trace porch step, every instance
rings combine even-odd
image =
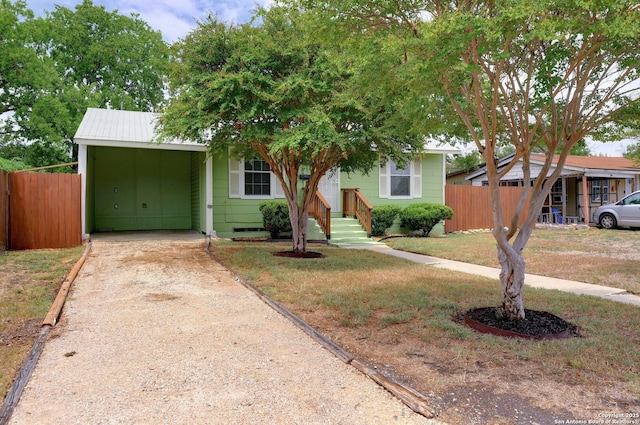
[[[374,241],[373,239],[368,237],[366,232],[356,218],[331,218],[331,238],[328,242],[332,245],[342,246],[365,245],[384,245],[383,243]]]

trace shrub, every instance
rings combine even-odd
[[[382,236],[387,229],[392,226],[395,219],[398,215],[402,209],[402,207],[395,205],[385,205],[383,206],[377,206],[373,208],[372,213],[372,231],[371,229],[372,236]]]
[[[413,231],[421,231],[424,237],[428,236],[433,227],[443,219],[449,219],[453,218],[453,210],[447,206],[439,204],[433,204],[423,203],[421,204],[414,204],[408,206],[400,212],[400,218],[401,226],[409,229]]]
[[[291,232],[292,230],[287,202],[283,200],[270,200],[262,202],[259,206],[259,209],[263,216],[263,224],[265,229],[269,232],[272,239],[276,239],[283,233]]]

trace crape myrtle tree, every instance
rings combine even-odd
[[[226,24],[211,15],[183,40],[173,46],[174,59],[170,72],[170,101],[160,120],[159,126],[162,137],[176,137],[208,144],[211,151],[228,152],[235,158],[249,160],[260,157],[267,163],[281,185],[288,205],[292,227],[293,252],[306,253],[308,212],[322,176],[337,165],[343,171],[368,170],[377,165],[380,157],[392,157],[401,163],[423,146],[420,138],[387,133],[384,123],[386,112],[380,110],[370,111],[362,101],[348,95],[353,67],[337,48],[330,50],[318,40],[298,9],[274,6],[269,9],[259,9],[252,22],[240,25]],[[309,179],[300,187],[299,173],[309,174]]]
[[[447,100],[439,108],[453,108],[458,120],[462,122],[486,164],[493,214],[493,231],[501,266],[502,312],[509,319],[524,318],[523,292],[525,265],[522,254],[534,228],[540,210],[553,184],[559,177],[569,152],[582,139],[588,136],[605,140],[615,140],[635,121],[640,87],[640,8],[636,0],[602,0],[597,2],[573,0],[500,0],[496,1],[374,0],[362,3],[355,0],[337,1],[309,0],[305,6],[346,24],[353,36],[367,36],[382,31],[389,33],[387,47],[396,49],[403,62],[405,84],[415,89],[418,97],[430,92],[434,98]],[[525,183],[514,216],[504,217],[500,205],[499,180],[517,165],[522,168]],[[505,143],[513,146],[516,155],[502,169],[497,167],[496,150]],[[530,156],[533,151],[545,153],[545,161],[537,175],[531,171]],[[423,114],[433,114],[428,103],[424,104]]]
[[[20,146],[9,146],[13,143],[24,146],[24,158],[33,166],[47,165],[57,163],[70,153],[71,140],[87,108],[96,107],[144,111],[155,111],[164,100],[166,68],[168,61],[168,48],[161,35],[136,15],[126,16],[93,4],[91,0],[85,0],[71,9],[56,5],[53,11],[46,11],[44,17],[36,18],[23,1],[0,0],[0,41],[2,48],[0,59],[0,112],[12,112],[5,116],[4,139],[11,141],[1,149],[19,150]]]

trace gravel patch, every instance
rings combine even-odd
[[[91,253],[75,281],[60,322],[52,331],[36,368],[9,423],[14,424],[333,424],[442,424],[416,414],[388,392],[352,367],[343,363],[282,316],[269,307],[204,252],[202,239],[194,240],[110,242],[94,241]]]

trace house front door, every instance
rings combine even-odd
[[[340,187],[340,173],[339,169],[335,168],[330,170],[323,176],[319,183],[318,188],[331,207],[332,212],[341,212]]]

